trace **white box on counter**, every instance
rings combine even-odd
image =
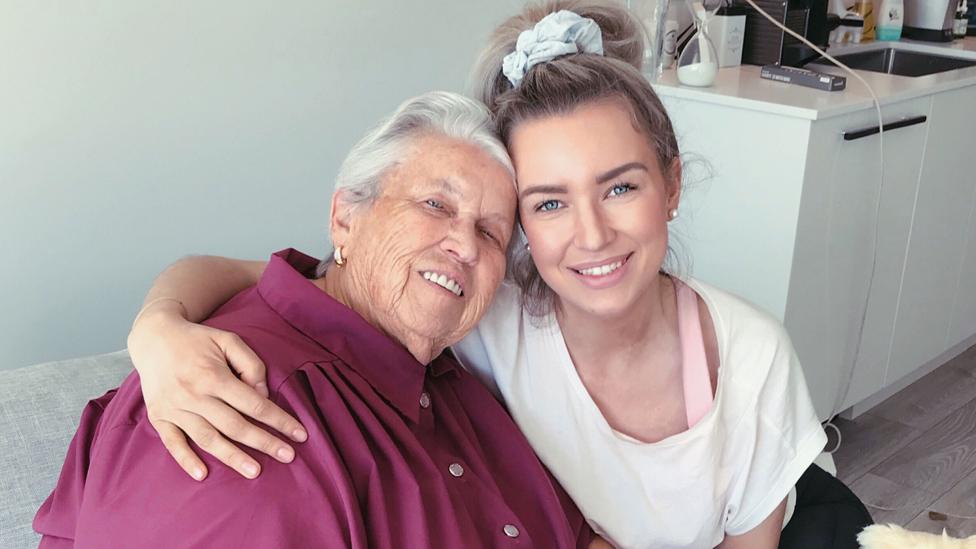
[[[706,26],[706,33],[717,51],[719,64],[720,67],[729,67],[741,65],[746,19],[745,9],[730,7],[722,7],[713,16],[709,17]]]

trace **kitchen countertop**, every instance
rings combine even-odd
[[[813,120],[828,118],[869,108],[873,105],[871,95],[861,82],[838,67],[810,67],[814,69],[847,76],[847,88],[839,92],[824,91],[760,78],[760,67],[752,64],[719,69],[715,83],[710,87],[702,88],[680,85],[674,67],[665,71],[654,87],[659,96],[686,99]],[[860,70],[855,71],[874,89],[882,105],[958,88],[976,85],[976,66],[919,77],[906,77]],[[905,40],[897,42],[899,48],[929,53],[948,55],[976,60],[976,36],[944,44]],[[864,44],[848,45],[830,48],[826,51],[832,55],[890,47],[893,42],[871,42]]]

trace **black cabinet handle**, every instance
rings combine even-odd
[[[882,131],[887,131],[919,124],[923,123],[927,121],[927,116],[922,115],[902,119],[894,122],[884,124]],[[845,141],[850,141],[865,137],[879,133],[879,126],[874,126],[868,128],[844,132],[843,137]]]

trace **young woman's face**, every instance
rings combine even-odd
[[[517,171],[520,216],[538,272],[556,294],[564,311],[574,310],[609,317],[624,315],[641,303],[642,296],[655,284],[668,244],[667,224],[669,210],[677,207],[680,188],[680,165],[676,162],[663,171],[649,142],[635,127],[630,110],[621,99],[608,99],[585,104],[569,113],[523,122],[512,131],[509,148]]]

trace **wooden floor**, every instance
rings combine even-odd
[[[941,533],[944,527],[949,534],[959,537],[976,535],[976,345],[852,421],[840,419],[835,420],[843,436],[843,445],[834,455],[839,475],[865,503],[876,522],[900,524],[914,530]]]

